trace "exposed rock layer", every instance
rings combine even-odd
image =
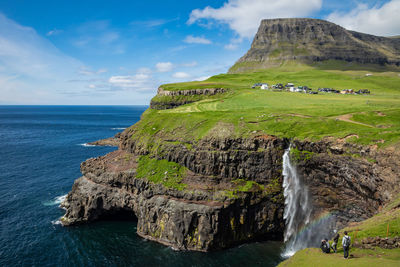
[[[161,184],[153,184],[143,179],[135,179],[137,164],[136,157],[149,153],[127,134],[123,135],[120,149],[105,156],[83,162],[81,168],[84,177],[77,180],[63,205],[67,211],[62,220],[64,226],[93,221],[113,215],[127,212],[137,217],[138,221],[137,231],[140,236],[180,249],[206,251],[229,247],[233,245],[258,239],[281,239],[284,230],[283,211],[284,206],[281,187],[282,179],[282,157],[284,150],[289,144],[288,140],[273,137],[240,139],[204,139],[190,149],[183,145],[167,142],[157,155],[161,158],[179,163],[189,169],[184,180],[188,187],[182,191],[166,188]],[[299,173],[303,176],[311,191],[316,215],[328,211],[333,213],[337,218],[338,228],[350,221],[358,221],[374,215],[397,188],[399,183],[399,154],[388,152],[325,140],[317,143],[295,141],[294,146],[308,155],[297,157]],[[250,190],[238,193],[234,197],[224,194],[232,189],[232,180],[240,178],[252,180],[268,189],[274,180],[278,182],[278,191],[265,191]],[[362,158],[373,158],[374,164]]]
[[[231,72],[239,72],[247,69],[279,66],[283,61],[294,60],[305,63],[311,63],[329,60],[335,60],[365,64],[365,63],[384,65],[386,64],[400,66],[400,39],[381,37],[347,30],[333,23],[327,21],[316,19],[294,19],[266,19],[262,21],[256,34],[250,49],[243,57],[238,60],[237,65],[231,68]],[[240,63],[250,62],[249,64],[240,66]]]
[[[173,91],[165,90],[161,87],[159,87],[157,93],[157,95],[164,96],[178,96],[182,95],[186,96],[193,95],[214,95],[219,93],[223,93],[227,90],[223,88],[209,88],[197,89],[183,90],[179,90]]]
[[[62,205],[67,211],[61,221],[65,225],[70,225],[88,222],[100,219],[123,212],[130,212],[136,216],[138,220],[137,232],[141,236],[171,246],[177,249],[185,249],[205,251],[227,247],[247,241],[259,239],[280,239],[284,226],[282,217],[283,209],[282,202],[271,199],[276,195],[258,195],[254,193],[250,193],[231,200],[225,196],[216,194],[212,191],[191,190],[181,191],[166,188],[160,184],[155,185],[141,179],[135,179],[136,158],[132,157],[129,161],[126,161],[127,152],[117,151],[111,153],[104,157],[89,160],[81,164],[81,169],[84,176],[75,181],[74,185],[66,200]]]
[[[164,109],[171,109],[183,105],[195,102],[198,100],[192,97],[194,96],[208,96],[225,93],[228,89],[220,88],[205,88],[201,89],[181,90],[171,91],[165,90],[161,87],[159,87],[157,92],[157,96],[151,100],[150,104],[150,108],[159,110]]]

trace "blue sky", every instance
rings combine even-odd
[[[387,36],[400,34],[400,0],[377,1],[267,0],[137,1],[33,1],[12,0],[0,2],[0,104],[95,104],[124,105],[147,104],[161,83],[204,79],[209,76],[226,72],[230,66],[248,50],[261,19],[281,17],[305,17],[326,19],[347,28],[373,34]]]

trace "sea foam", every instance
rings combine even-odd
[[[54,198],[53,200],[44,202],[43,205],[46,206],[52,206],[61,204],[66,198],[67,196],[67,194],[60,196]]]
[[[85,147],[94,147],[97,145],[87,144],[89,143],[85,143],[81,144],[78,144]]]

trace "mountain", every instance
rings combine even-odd
[[[239,72],[253,69],[266,68],[278,66],[283,62],[292,60],[307,64],[332,60],[365,64],[389,65],[400,66],[400,38],[395,38],[381,37],[348,30],[338,25],[324,20],[304,18],[293,19],[266,19],[262,21],[252,43],[250,50],[241,58],[237,62],[230,70],[230,72]]]

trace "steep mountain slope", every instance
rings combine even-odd
[[[315,19],[269,19],[263,20],[254,39],[250,50],[241,58],[237,62],[230,70],[230,72],[237,72],[255,69],[272,67],[280,65],[282,62],[293,60],[309,64],[330,60],[337,60],[362,64],[371,64],[400,66],[400,39],[381,37],[371,35],[347,30],[331,22]]]

